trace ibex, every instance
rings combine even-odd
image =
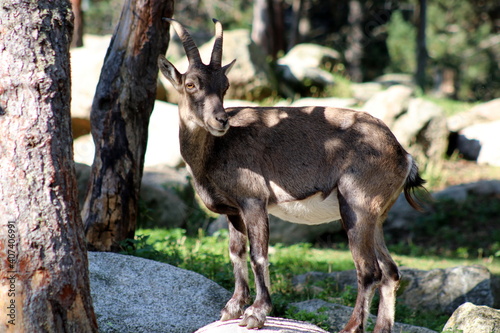
[[[271,310],[268,252],[269,230],[268,213],[292,222],[313,225],[340,219],[347,233],[350,247],[357,272],[358,293],[354,312],[342,332],[364,332],[371,302],[376,288],[380,290],[380,304],[374,332],[390,332],[394,322],[395,294],[400,278],[398,267],[392,259],[384,242],[382,224],[389,210],[402,190],[408,202],[417,210],[420,206],[413,192],[424,184],[414,160],[404,149],[384,123],[364,112],[330,107],[247,107],[223,108],[223,98],[229,86],[227,75],[235,61],[222,67],[222,25],[214,19],[216,37],[209,65],[205,65],[201,60],[199,51],[186,29],[177,20],[165,19],[172,25],[182,41],[190,65],[183,75],[161,54],[158,60],[159,68],[179,93],[178,105],[180,117],[179,132],[181,153],[192,176],[195,189],[208,208],[217,213],[226,215],[229,223],[229,250],[235,278],[234,294],[221,312],[222,321],[243,317],[238,325],[250,328],[261,328]],[[255,277],[256,297],[252,305],[245,309],[250,300],[246,247],[247,239],[250,245],[251,266]]]

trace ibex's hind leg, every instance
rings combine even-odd
[[[382,223],[385,216],[384,217],[377,226],[375,233],[375,237],[377,256],[379,264],[382,270],[382,279],[379,287],[380,295],[380,300],[377,320],[374,332],[381,333],[390,333],[394,324],[396,293],[399,286],[400,277],[400,273],[396,264],[391,257],[385,243],[383,236]]]
[[[229,244],[230,258],[233,265],[233,268],[235,280],[235,289],[232,297],[221,312],[221,320],[223,321],[238,318],[242,316],[245,305],[249,303],[250,297],[248,282],[248,268],[246,248],[247,243],[246,228],[240,216],[238,215],[228,215],[229,229]]]
[[[358,292],[355,306],[350,319],[344,328],[340,333],[363,333],[365,330],[370,308],[374,293],[382,279],[382,272],[377,259],[374,235],[374,230],[378,220],[376,215],[372,214],[361,205],[356,204],[354,197],[350,200],[339,193],[339,206],[343,224],[348,236],[350,248],[356,268],[358,285]]]

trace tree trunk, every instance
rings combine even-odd
[[[278,52],[285,49],[284,29],[282,1],[266,0],[257,0],[254,2],[251,38],[254,42],[264,50],[266,54],[271,56],[275,61],[277,58]]]
[[[97,332],[97,323],[91,302],[87,258],[82,224],[78,206],[70,120],[70,75],[69,50],[73,29],[71,3],[67,0],[11,1],[0,0],[0,126],[2,130],[0,144],[0,332]]]
[[[363,32],[362,27],[363,13],[362,6],[359,0],[349,0],[349,8],[348,21],[351,29],[347,39],[347,49],[345,53],[345,57],[348,65],[348,70],[351,80],[355,82],[362,82],[363,76],[361,66],[361,62],[363,54]]]
[[[166,52],[169,40],[168,25],[162,18],[172,16],[174,0],[155,0],[145,1],[127,0],[124,5],[120,20],[108,49],[92,106],[91,117],[92,133],[96,148],[86,199],[82,213],[89,249],[103,251],[118,251],[122,240],[134,238],[137,216],[138,200],[148,134],[149,119],[153,108],[156,92],[158,71],[157,62],[158,55]]]
[[[416,80],[418,84],[423,91],[425,90],[426,76],[425,74],[428,55],[426,45],[426,15],[427,7],[426,0],[419,0],[419,14],[417,36],[417,63]]]
[[[74,29],[71,47],[82,47],[83,45],[83,29],[84,25],[83,20],[83,12],[81,8],[81,0],[71,0],[73,13],[74,13]]]

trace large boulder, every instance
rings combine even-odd
[[[275,89],[276,83],[269,65],[266,60],[266,55],[263,50],[256,45],[251,39],[249,30],[239,29],[239,30],[224,31],[224,49],[222,63],[223,65],[227,64],[236,59],[236,62],[228,75],[230,87],[226,94],[226,98],[250,100],[261,100],[270,96]],[[168,101],[174,103],[178,103],[178,94],[169,81],[161,75],[161,80],[168,93]],[[213,48],[214,39],[213,39],[199,47],[200,54],[205,63],[209,63],[210,56]],[[174,61],[175,66],[182,74],[188,69],[188,62],[187,57],[183,57],[180,61]]]
[[[401,115],[408,107],[409,102],[414,91],[410,87],[402,85],[394,85],[383,91],[376,93],[367,101],[363,107],[363,110],[380,119],[388,126],[391,128],[397,117]]]
[[[400,268],[402,275],[401,285],[398,294],[398,302],[406,305],[410,308],[414,308],[446,314],[450,314],[464,302],[471,302],[481,305],[492,306],[494,300],[491,285],[491,275],[485,267],[479,266],[460,266],[458,267],[426,271],[407,268]],[[343,290],[347,287],[357,289],[356,270],[348,271],[327,273],[319,272],[311,272],[294,277],[292,282],[296,291],[301,291],[308,289],[314,293],[319,293],[323,291],[318,282],[327,281],[336,285],[339,290]]]
[[[448,126],[450,130],[454,132],[458,132],[465,128],[476,124],[490,122],[500,120],[500,98],[484,103],[475,106],[468,111],[462,112],[448,118]]]
[[[220,311],[231,296],[229,292],[212,281],[199,274],[147,259],[113,253],[95,252],[89,252],[90,288],[100,333],[134,333],[138,332],[159,333],[181,333],[192,332],[199,328],[219,319]]]
[[[322,88],[334,84],[334,77],[328,72],[320,68],[327,63],[334,64],[339,61],[341,57],[338,52],[330,48],[314,44],[304,43],[295,45],[286,55],[278,60],[278,70],[281,74],[282,78],[293,86],[301,86],[305,87],[312,86],[316,86]]]
[[[396,119],[393,119],[391,129],[401,144],[406,148],[415,156],[420,156],[433,161],[439,161],[445,153],[448,147],[448,139],[449,133],[447,126],[446,118],[442,109],[432,102],[419,98],[409,99],[408,107],[405,113]]]
[[[479,333],[500,333],[500,310],[491,308],[484,306],[478,306],[468,302],[459,307],[450,318],[444,327],[443,332]]]
[[[403,277],[401,285],[401,294],[398,300],[411,308],[416,308],[429,311],[437,311],[437,312],[451,315],[460,305],[466,302],[471,302],[475,304],[482,305],[492,306],[494,300],[491,285],[491,274],[484,266],[459,266],[454,268],[442,269],[436,269],[429,271],[425,271],[406,268],[401,269]]]
[[[180,153],[179,132],[179,117],[177,105],[172,104],[156,100],[154,106],[153,112],[150,118],[148,133],[148,141],[145,158],[145,167],[157,165],[167,165],[175,168],[184,162]]]
[[[72,118],[77,118],[89,120],[91,108],[96,89],[99,79],[104,59],[111,40],[111,35],[100,36],[90,35],[84,35],[84,47],[76,48],[71,48],[71,65],[72,85],[71,114]]]
[[[293,320],[281,318],[267,317],[264,326],[256,332],[261,333],[268,333],[272,332],[277,333],[328,333],[328,332],[316,326],[309,323]],[[237,324],[242,320],[238,319],[225,321],[224,322],[218,321],[201,328],[194,333],[245,333],[250,331],[244,327],[241,327]]]
[[[500,142],[498,134],[500,131],[500,120],[492,121],[493,122],[475,124],[462,129],[458,134],[457,143],[457,150],[468,159],[475,160],[480,164],[486,164],[496,166],[500,166]]]
[[[183,161],[180,151],[180,147],[178,134],[179,122],[178,109],[176,105],[156,100],[149,124],[148,141],[145,158],[144,165],[146,167],[165,164],[174,167],[181,165]],[[74,140],[74,158],[75,162],[92,165],[95,152],[95,147],[91,134],[86,134]]]
[[[337,332],[341,331],[349,319],[353,311],[353,308],[316,299],[289,304],[293,309],[299,311],[304,311],[316,314],[319,313],[328,317],[325,321],[330,327],[330,332]],[[418,333],[435,333],[435,331],[426,328],[409,325],[407,324],[395,323],[394,325],[393,332]],[[368,324],[374,324],[376,321],[376,316],[370,315],[368,319]]]

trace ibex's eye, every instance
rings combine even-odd
[[[186,88],[190,90],[195,88],[195,87],[194,83],[186,83]]]

